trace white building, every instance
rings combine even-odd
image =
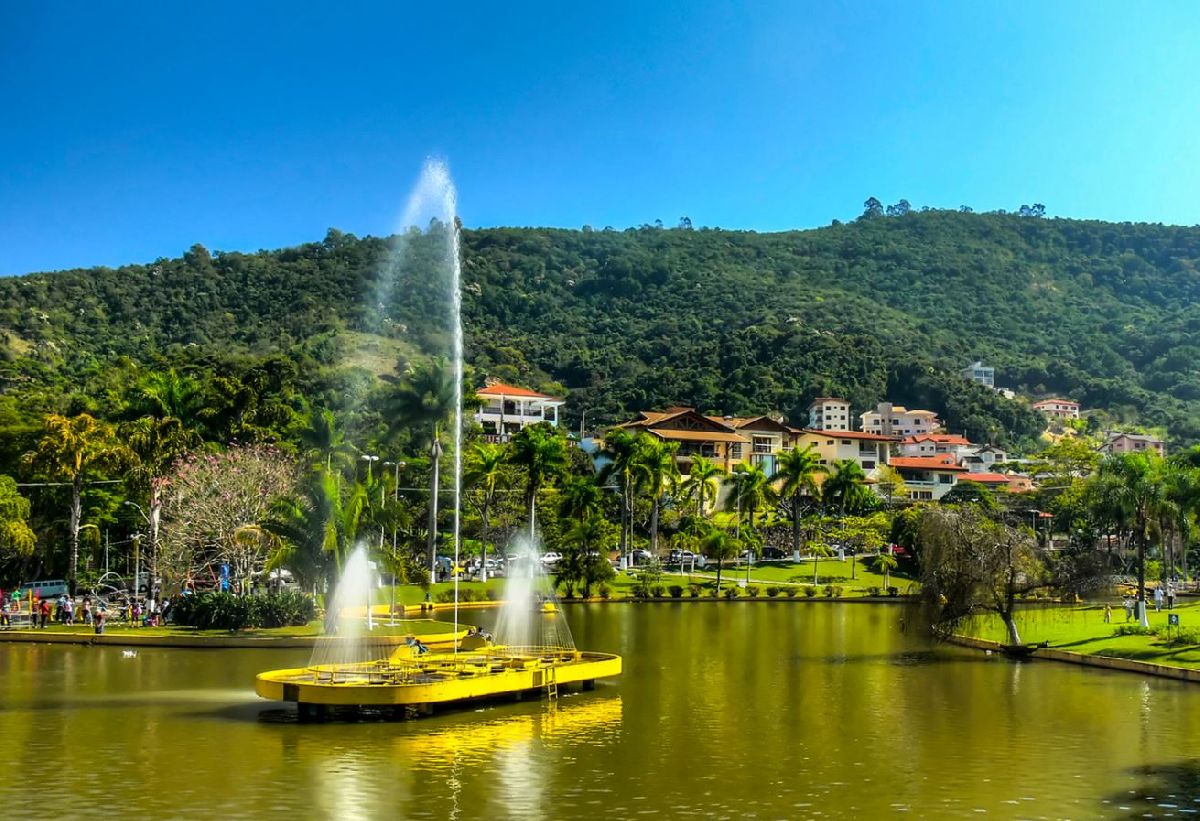
[[[1009,461],[1006,452],[992,445],[981,445],[970,451],[961,459],[960,463],[974,473],[981,473],[994,472],[995,465]]]
[[[962,370],[961,374],[964,378],[978,383],[989,388],[995,388],[995,371],[994,367],[984,365],[982,361],[976,361],[970,366]]]
[[[1100,447],[1101,452],[1112,454],[1147,452],[1153,452],[1160,456],[1165,456],[1165,446],[1163,441],[1148,435],[1119,432],[1108,432],[1106,443]]]
[[[545,421],[556,427],[559,419],[559,409],[566,401],[530,390],[493,381],[475,393],[485,403],[474,415],[474,419],[482,427],[485,440],[492,442],[507,442],[509,438],[525,427]]]
[[[935,456],[909,457],[893,457],[890,464],[903,478],[909,497],[915,501],[930,500],[939,500],[957,484],[958,477],[967,472],[967,468],[955,464],[950,454]]]
[[[817,397],[809,406],[809,415],[808,430],[850,430],[852,426],[852,418],[850,412],[850,403],[843,399],[832,397]]]
[[[902,437],[932,433],[941,427],[941,423],[935,412],[926,410],[909,410],[902,406],[895,406],[888,402],[878,404],[876,411],[869,411],[860,415],[861,429],[865,432],[886,436]]]
[[[1079,419],[1081,407],[1079,403],[1074,401],[1056,398],[1050,398],[1032,404],[1032,408],[1048,416],[1060,418]]]
[[[930,456],[948,454],[954,457],[955,463],[962,464],[967,455],[974,452],[978,447],[964,437],[951,434],[920,434],[907,437],[900,443],[900,455],[909,457]]]

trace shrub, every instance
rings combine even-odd
[[[737,586],[731,586],[726,588],[723,592],[724,597],[731,600],[735,598],[739,595]]]
[[[889,586],[887,589],[887,595],[890,597],[896,597],[899,595],[899,591],[897,587],[893,586]]]
[[[304,625],[313,619],[317,613],[312,597],[293,591],[287,591],[254,597],[238,596],[231,593],[215,591],[183,597],[172,611],[172,620],[177,624],[204,629],[239,630],[249,627],[276,627]]]
[[[784,591],[785,595],[790,598],[798,596],[799,588],[793,585],[785,588]]]
[[[1159,629],[1159,635],[1167,634],[1166,643],[1169,646],[1184,646],[1200,644],[1200,628],[1190,627],[1192,628],[1173,628],[1168,631],[1164,628]]]
[[[660,584],[654,584],[649,587],[650,596],[657,598],[662,598],[665,594],[666,591],[664,585]]]
[[[451,603],[454,599],[454,595],[452,590],[443,590],[435,594],[434,601],[438,603]]]
[[[598,594],[601,598],[606,600],[610,598],[612,594],[612,589],[610,585],[602,582],[598,586],[597,590]]]
[[[835,589],[833,585],[828,584],[823,587],[823,594],[827,597],[832,598],[835,594]]]
[[[631,587],[631,593],[635,598],[644,599],[649,597],[650,592],[649,587],[644,579],[638,578]]]
[[[1114,628],[1113,633],[1114,636],[1140,635],[1154,635],[1156,631],[1151,627],[1144,627],[1137,623],[1133,624],[1122,624]]]
[[[757,585],[747,585],[745,589],[746,595],[748,597],[758,597],[761,588]]]
[[[500,593],[499,589],[495,588],[489,588],[485,590],[486,599],[489,601],[498,601],[500,598]]]
[[[697,598],[701,596],[703,589],[701,585],[696,583],[693,583],[688,585],[689,596],[693,598]]]
[[[804,590],[806,597],[815,597],[818,591],[815,585],[808,585],[804,587]]]
[[[684,590],[682,585],[675,584],[670,586],[669,589],[670,596],[673,598],[681,598]]]
[[[840,585],[826,585],[823,590],[825,597],[831,598],[840,597],[843,591],[843,587]]]
[[[780,592],[780,587],[776,586],[768,586],[766,589],[767,596],[773,598],[778,596]]]
[[[867,588],[867,593],[869,596],[876,597],[880,596],[882,591],[880,586],[871,586]]]

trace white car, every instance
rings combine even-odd
[[[562,555],[557,552],[548,552],[542,555],[541,560],[543,564],[550,565],[556,564],[562,559]]]

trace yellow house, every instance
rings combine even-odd
[[[869,477],[880,467],[890,463],[890,446],[900,441],[898,437],[886,436],[874,433],[842,430],[815,430],[803,429],[798,431],[795,446],[802,449],[811,445],[819,455],[820,463],[830,469],[836,461],[849,459],[857,462]]]

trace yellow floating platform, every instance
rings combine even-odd
[[[408,656],[404,647],[389,659],[371,662],[276,670],[257,675],[256,694],[266,699],[296,703],[302,707],[344,707],[355,706],[431,708],[435,705],[514,695],[544,689],[555,695],[559,686],[578,683],[589,689],[596,679],[620,675],[622,668],[621,656],[557,648],[488,647],[455,653],[439,652]]]

